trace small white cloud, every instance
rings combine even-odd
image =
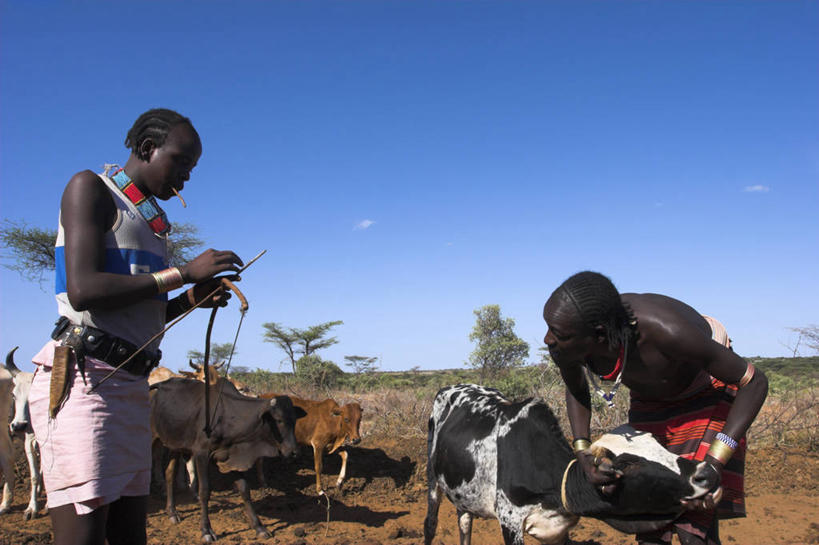
[[[353,230],[365,230],[369,228],[371,226],[376,223],[375,221],[367,219],[365,219],[354,226]]]
[[[744,187],[743,191],[746,192],[760,192],[764,193],[769,191],[771,189],[767,186],[761,185],[762,184],[758,184],[756,185],[748,186]]]
[[[448,242],[447,241],[446,246],[450,247],[448,246],[453,246],[454,243],[452,242]]]

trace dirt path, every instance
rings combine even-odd
[[[380,442],[380,448],[356,448],[351,452],[348,484],[344,495],[334,492],[329,511],[325,500],[316,499],[308,455],[287,464],[272,461],[266,468],[268,476],[276,480],[272,488],[259,487],[253,491],[254,507],[274,537],[259,540],[249,528],[238,497],[229,490],[227,482],[218,483],[223,490],[214,493],[211,503],[211,521],[220,543],[233,544],[298,545],[373,545],[377,544],[416,545],[423,543],[423,520],[426,515],[423,441]],[[748,462],[747,498],[748,518],[721,522],[722,541],[727,544],[756,545],[811,543],[819,544],[819,456],[804,454],[783,455],[780,451],[749,451]],[[199,542],[198,507],[189,493],[181,492],[179,509],[183,521],[177,525],[170,523],[164,513],[164,501],[158,496],[151,498],[148,526],[149,545],[187,545]],[[0,517],[0,545],[39,545],[51,542],[49,518],[42,517],[30,522],[22,522],[22,512],[27,501],[27,477],[16,485],[14,511]],[[570,534],[571,544],[600,545],[634,543],[633,538],[594,520],[584,519]],[[459,542],[454,510],[445,500],[440,513],[436,545],[454,545]],[[473,529],[473,545],[495,545],[503,543],[495,520],[476,520]],[[338,469],[337,456],[327,458],[325,479]],[[22,472],[26,463],[22,458],[17,465]],[[527,537],[527,545],[536,543]]]

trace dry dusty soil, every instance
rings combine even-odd
[[[249,527],[239,499],[226,482],[221,482],[211,501],[211,522],[221,544],[310,545],[373,545],[377,544],[420,545],[423,541],[423,523],[426,509],[424,477],[425,443],[422,439],[376,441],[370,436],[357,448],[351,449],[347,483],[343,492],[330,488],[330,503],[316,497],[313,481],[311,458],[307,453],[292,461],[271,461],[264,466],[272,487],[255,485],[252,496],[255,509],[273,537],[260,540]],[[784,453],[778,450],[751,450],[747,462],[747,518],[724,521],[720,525],[723,543],[736,545],[819,543],[819,455],[803,453]],[[171,524],[164,512],[164,501],[160,493],[150,497],[147,543],[154,545],[185,545],[199,543],[198,506],[189,492],[183,490],[178,493],[181,524]],[[12,512],[0,517],[0,545],[51,544],[50,524],[47,515],[25,523],[21,513],[27,502],[25,458],[18,456],[18,478]],[[634,539],[592,519],[584,519],[570,534],[570,544],[594,545],[634,543]],[[454,510],[445,499],[441,509],[435,545],[457,545],[458,539]],[[473,531],[473,545],[493,545],[503,543],[495,520],[476,520]],[[338,456],[326,457],[325,482],[333,482],[339,467]],[[19,441],[15,440],[16,451],[21,452]],[[526,545],[536,543],[530,537]]]

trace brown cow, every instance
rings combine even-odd
[[[204,382],[204,366],[193,362],[189,359],[189,366],[195,370],[195,373],[184,371],[180,371],[181,375],[187,378],[190,378]],[[229,381],[243,394],[253,397],[257,397],[255,393],[247,386],[241,382],[229,376],[224,376]],[[220,376],[219,371],[226,362],[224,361],[209,366],[210,384],[215,384]]]
[[[362,413],[360,405],[354,402],[340,406],[332,399],[318,401],[289,396],[294,406],[306,412],[306,416],[296,419],[295,434],[297,443],[304,446],[309,446],[313,449],[314,465],[316,476],[316,488],[319,495],[325,495],[321,480],[324,453],[330,454],[337,451],[342,460],[342,466],[335,485],[340,489],[346,474],[348,453],[344,446],[359,443],[361,439],[359,431]],[[266,393],[259,397],[270,399],[278,395],[274,393]]]

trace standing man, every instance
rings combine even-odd
[[[639,543],[670,544],[673,530],[683,544],[720,544],[717,519],[745,516],[743,485],[745,434],[766,399],[768,384],[765,375],[725,346],[713,340],[710,324],[693,308],[680,301],[658,294],[619,293],[608,278],[596,272],[585,271],[572,276],[553,292],[544,306],[543,315],[548,327],[544,341],[565,382],[567,410],[573,435],[573,449],[590,482],[600,485],[602,493],[609,494],[616,490],[616,476],[596,467],[588,453],[591,406],[589,381],[609,403],[621,383],[630,388],[631,402],[629,424],[638,429],[651,432],[670,451],[689,459],[709,462],[706,475],[698,476],[715,483],[714,491],[703,500],[690,503],[688,510],[668,528],[651,534],[637,536]],[[601,385],[603,380],[615,382],[608,392]]]
[[[127,134],[125,145],[132,150],[124,168],[99,174],[86,170],[71,177],[62,196],[56,250],[56,298],[60,318],[50,340],[32,360],[37,367],[30,395],[32,423],[41,450],[43,474],[56,545],[114,545],[146,543],[146,514],[151,462],[148,375],[161,356],[159,345],[164,324],[187,310],[220,286],[216,274],[238,271],[243,262],[234,252],[208,250],[183,267],[168,267],[168,234],[171,227],[156,200],[167,200],[182,190],[202,152],[200,139],[190,120],[169,109],[153,109],[141,115]],[[229,294],[220,291],[202,306],[226,306]],[[195,285],[169,301],[167,293],[190,282]],[[99,382],[122,362],[126,364],[106,382]]]

